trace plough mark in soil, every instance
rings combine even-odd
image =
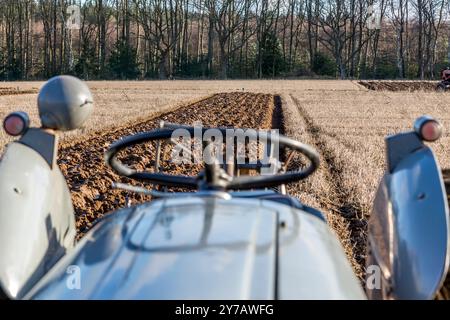
[[[275,94],[274,99],[274,111],[272,115],[272,128],[274,129],[278,129],[280,132],[280,134],[284,134],[285,130],[284,125],[284,120],[282,110],[282,100],[280,96]]]
[[[22,90],[18,88],[0,87],[0,96],[13,95],[33,94],[37,93],[39,89]]]
[[[250,128],[270,129],[276,121],[275,127],[281,125],[282,120],[279,112],[279,98],[266,94],[237,92],[233,93],[220,93],[195,103],[149,120],[118,128],[87,139],[63,144],[60,148],[59,157],[59,165],[67,180],[70,189],[75,210],[77,229],[80,237],[101,217],[113,210],[126,206],[126,201],[130,200],[133,205],[151,200],[149,196],[138,194],[131,194],[124,191],[111,189],[112,182],[121,182],[151,188],[150,184],[131,181],[124,177],[120,177],[104,164],[103,155],[110,144],[121,137],[158,128],[161,120],[176,123],[191,125],[195,122],[201,122],[203,126],[220,127],[228,126]],[[155,146],[149,143],[137,146],[123,152],[118,156],[122,161],[139,170],[152,170],[154,163]],[[179,166],[170,161],[170,150],[164,150],[161,163],[164,167],[164,172],[171,174],[195,175],[202,167],[196,164]]]
[[[359,81],[358,83],[363,86],[370,90],[379,91],[411,91],[409,92],[416,91],[435,91],[437,86],[438,82],[428,81]]]
[[[336,164],[336,159],[333,151],[328,147],[326,142],[322,139],[320,127],[317,126],[304,108],[302,107],[297,98],[292,95],[291,96],[301,116],[307,125],[306,130],[310,135],[314,142],[315,146],[325,161],[327,173],[329,181],[335,192],[330,198],[320,200],[323,206],[344,217],[349,224],[350,240],[352,244],[354,257],[358,264],[363,268],[365,261],[365,255],[366,241],[365,236],[367,228],[367,222],[363,216],[360,204],[348,201],[350,193],[342,183],[342,171]]]

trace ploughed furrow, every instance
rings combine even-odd
[[[370,90],[379,91],[410,91],[408,92],[417,91],[435,91],[438,83],[437,81],[387,81],[379,80],[377,81],[359,81],[358,83],[363,86]]]
[[[38,93],[38,90],[36,89],[23,90],[18,88],[4,87],[0,87],[0,96],[14,95],[33,94]]]
[[[93,224],[96,220],[111,211],[126,206],[127,203],[135,204],[151,200],[149,196],[111,189],[112,182],[120,182],[151,188],[151,185],[135,181],[116,175],[104,162],[104,153],[113,142],[125,136],[158,128],[161,120],[169,122],[190,125],[200,123],[206,127],[237,127],[267,129],[271,128],[275,109],[275,97],[271,95],[240,92],[233,93],[219,93],[200,101],[146,121],[140,122],[134,125],[125,126],[90,138],[83,141],[69,142],[61,145],[59,153],[59,165],[69,185],[75,210],[77,228],[81,237]],[[120,160],[139,170],[152,171],[154,166],[155,148],[154,143],[147,143],[123,151],[119,156]],[[202,168],[198,164],[176,165],[171,161],[171,148],[164,148],[161,163],[164,172],[172,174],[195,175]]]
[[[367,222],[362,205],[354,201],[355,197],[352,197],[353,190],[347,188],[342,170],[344,164],[340,163],[334,152],[325,139],[326,135],[302,106],[298,99],[291,95],[292,100],[305,124],[305,130],[312,141],[310,141],[321,155],[324,181],[330,189],[324,194],[320,194],[320,190],[312,189],[307,191],[315,194],[315,198],[318,199],[321,208],[325,209],[329,214],[336,215],[344,221],[335,228],[339,237],[349,238],[340,240],[344,243],[349,240],[350,247],[348,252],[356,265],[352,266],[361,279],[363,277],[366,251],[366,238]],[[339,143],[339,139],[335,139],[336,143]],[[330,217],[329,221],[336,218]],[[347,230],[340,230],[344,227]]]

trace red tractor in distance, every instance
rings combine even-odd
[[[441,71],[441,80],[437,86],[436,87],[436,91],[441,91],[439,92],[447,91],[450,87],[450,67],[447,67],[447,68]]]

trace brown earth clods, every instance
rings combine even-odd
[[[23,90],[19,88],[4,87],[0,87],[0,96],[13,95],[30,94],[34,94],[38,92],[38,89]]]
[[[195,122],[200,122],[203,126],[226,127],[236,127],[268,129],[272,128],[274,121],[278,119],[275,115],[277,100],[273,95],[236,92],[234,93],[221,93],[155,118],[132,125],[121,127],[112,131],[81,140],[62,144],[59,151],[59,165],[68,183],[71,193],[75,211],[77,229],[80,237],[92,227],[93,223],[110,211],[125,207],[128,201],[135,204],[150,200],[149,196],[112,189],[111,184],[116,181],[151,188],[148,184],[134,181],[116,174],[104,163],[104,153],[113,142],[125,136],[158,128],[160,121],[191,125]],[[148,143],[133,147],[122,152],[119,156],[120,160],[139,170],[148,170],[154,167],[155,145]],[[198,173],[200,169],[198,165],[189,165],[177,166],[169,160],[169,154],[166,149],[162,164],[165,173],[190,175]]]
[[[410,91],[408,92],[417,91],[435,91],[438,84],[437,81],[359,81],[358,83],[363,86],[370,90],[379,91]]]

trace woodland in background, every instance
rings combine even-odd
[[[85,79],[119,79],[228,78],[334,77],[341,78],[410,78],[431,79],[439,77],[439,71],[449,63],[449,0],[204,0],[0,0],[0,80],[24,80],[45,79],[58,74],[72,74]],[[66,9],[74,4],[80,7],[80,30],[66,28],[71,13]]]

